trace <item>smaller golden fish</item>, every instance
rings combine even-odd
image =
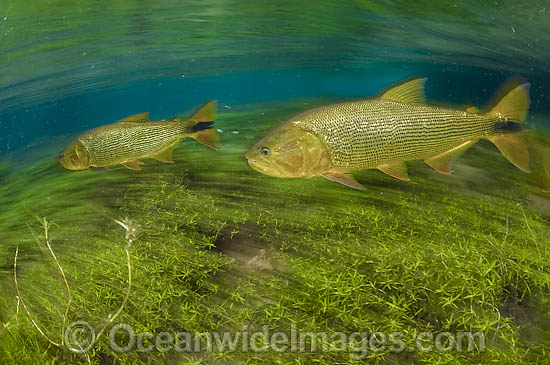
[[[148,121],[148,113],[143,113],[131,116],[114,123],[89,130],[78,137],[65,148],[58,158],[60,165],[69,170],[84,170],[90,168],[100,168],[120,164],[130,169],[140,170],[141,158],[151,158],[168,163],[172,163],[171,155],[173,149],[182,138],[189,137],[208,147],[217,148],[219,139],[217,132],[212,126],[215,120],[216,108],[216,101],[208,101],[194,114],[186,121],[176,117],[169,121]]]

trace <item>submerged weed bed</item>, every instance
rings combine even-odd
[[[527,177],[510,165],[491,146],[482,143],[461,157],[452,176],[439,175],[421,163],[410,163],[411,184],[399,181],[372,170],[355,174],[368,191],[356,191],[320,178],[297,180],[282,180],[260,175],[248,168],[241,154],[250,143],[250,129],[234,134],[224,132],[224,149],[214,152],[184,141],[177,150],[173,166],[147,160],[142,173],[119,168],[105,173],[92,172],[68,173],[57,170],[50,159],[41,160],[20,171],[2,173],[2,242],[0,254],[2,296],[0,307],[0,357],[8,363],[60,362],[125,363],[157,362],[236,363],[354,363],[369,359],[391,363],[413,362],[444,363],[526,363],[546,360],[550,346],[550,280],[549,215],[532,201],[548,202],[547,197],[533,194],[526,186]],[[17,275],[21,293],[41,328],[50,337],[61,340],[66,299],[63,281],[47,250],[36,244],[27,225],[36,233],[40,231],[33,214],[56,223],[49,231],[53,249],[65,272],[73,295],[67,322],[85,321],[100,329],[123,302],[128,282],[125,231],[113,220],[127,217],[139,223],[141,232],[130,248],[132,285],[128,301],[115,323],[129,325],[138,333],[206,333],[281,332],[368,333],[369,348],[356,341],[354,348],[334,347],[334,341],[320,341],[313,352],[310,338],[304,351],[293,349],[291,342],[285,351],[264,350],[259,335],[251,347],[236,346],[235,351],[202,348],[196,352],[158,351],[113,351],[108,334],[101,337],[86,356],[53,346],[40,335],[18,303],[13,280],[13,258],[18,245]],[[450,351],[417,351],[416,337],[422,332],[438,333],[480,332],[484,337],[484,349],[475,346],[458,352],[449,339],[444,344]],[[218,126],[233,125],[232,119],[252,120],[252,114],[236,111],[222,115]],[[384,337],[400,332],[404,349],[382,348]],[[122,344],[128,339],[121,330],[115,338]],[[373,332],[383,333],[372,340]]]

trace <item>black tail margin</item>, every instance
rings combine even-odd
[[[191,128],[191,132],[193,133],[212,128],[214,123],[213,121],[209,122],[201,122],[197,123]]]
[[[515,133],[520,132],[525,129],[524,128],[520,123],[512,122],[497,122],[495,125],[495,129],[500,132],[503,133]]]

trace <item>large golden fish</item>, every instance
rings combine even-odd
[[[148,113],[143,113],[131,116],[109,125],[103,126],[87,131],[75,139],[60,155],[58,160],[61,166],[70,170],[82,170],[90,168],[100,168],[120,164],[134,170],[140,170],[141,158],[153,158],[160,161],[169,163],[173,162],[171,158],[172,150],[180,140],[186,137],[193,138],[202,144],[215,149],[218,145],[218,135],[215,129],[211,129],[215,119],[216,107],[216,101],[208,101],[192,116],[186,121],[176,117],[169,121],[160,121],[152,122],[148,121]]]
[[[245,156],[252,168],[264,174],[285,178],[321,176],[357,189],[365,189],[349,173],[356,170],[378,169],[394,177],[409,181],[405,160],[423,160],[440,173],[449,173],[451,162],[480,139],[487,139],[494,143],[509,161],[525,172],[530,172],[528,148],[521,130],[529,107],[529,83],[519,83],[491,108],[485,112],[480,112],[474,106],[464,110],[426,105],[424,99],[424,77],[402,83],[389,89],[376,98],[342,103],[316,108],[297,115],[276,128],[250,148]]]

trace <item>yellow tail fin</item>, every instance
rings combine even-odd
[[[210,100],[203,104],[189,119],[193,120],[197,122],[211,122],[215,121],[216,117],[216,100]]]
[[[522,83],[512,89],[498,101],[498,103],[488,112],[497,117],[499,120],[507,122],[509,121],[521,124],[523,123],[527,115],[530,103],[529,93],[530,85],[529,83]],[[505,84],[504,88],[506,88]]]
[[[211,148],[218,148],[219,144],[219,136],[217,130],[212,127],[216,117],[216,101],[210,100],[201,106],[189,119],[192,124],[191,130],[193,133],[189,136],[204,145]]]
[[[216,149],[219,147],[219,136],[216,129],[206,129],[189,136],[193,138],[198,142],[208,147]]]
[[[527,173],[531,173],[530,163],[530,159],[528,147],[526,140],[523,134],[520,132],[518,133],[509,133],[491,137],[488,138],[510,162],[523,171]]]
[[[497,118],[497,123],[502,123],[505,125],[514,125],[523,124],[527,114],[530,102],[529,95],[530,83],[522,83],[512,89],[499,100],[498,102],[487,114]],[[488,138],[511,163],[525,172],[531,172],[530,165],[530,160],[527,142],[523,134],[518,128],[510,128],[510,131],[506,131],[502,134],[494,136]]]

